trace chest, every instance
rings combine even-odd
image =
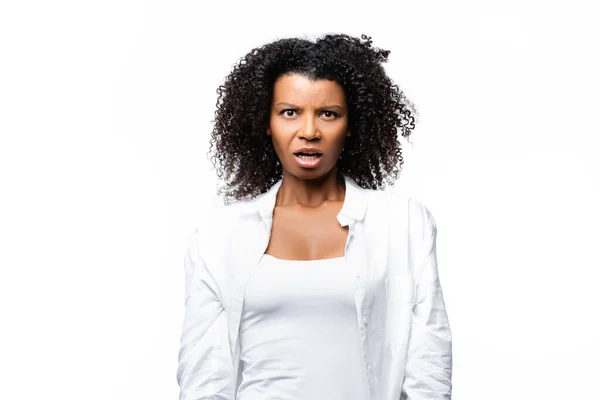
[[[379,357],[396,360],[395,354],[403,350],[407,342],[414,287],[408,268],[408,251],[406,218],[397,218],[391,211],[396,210],[398,214],[406,214],[405,204],[397,200],[391,209],[372,201],[364,218],[355,220],[343,214],[336,218],[340,210],[333,208],[327,213],[286,214],[275,208],[272,219],[261,219],[260,215],[236,219],[234,225],[228,225],[226,240],[217,242],[226,246],[209,246],[211,253],[219,254],[207,265],[216,279],[226,308],[230,351],[234,361],[234,368],[238,368],[241,350],[239,341],[240,323],[246,295],[252,300],[253,293],[262,296],[264,287],[253,291],[252,279],[260,279],[258,265],[264,253],[286,260],[311,260],[344,256],[348,262],[344,267],[349,274],[354,303],[349,302],[352,315],[357,317],[362,349],[371,365],[381,365],[382,370],[393,370]],[[286,287],[287,304],[298,306],[296,294]],[[324,279],[314,274],[304,274],[320,282]],[[323,288],[321,294],[333,294],[332,288]],[[270,306],[272,301],[264,301],[262,306]],[[350,222],[350,227],[341,225],[346,221]],[[272,281],[271,275],[267,273],[269,285]],[[380,376],[377,370],[372,372],[374,376]]]
[[[294,260],[311,260],[332,258],[344,256],[349,231],[347,226],[342,227],[336,217],[342,206],[341,202],[330,202],[327,206],[312,210],[296,208],[274,208],[272,228],[268,246],[265,253],[281,259]]]

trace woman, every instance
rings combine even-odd
[[[209,210],[190,238],[185,260],[186,304],[177,374],[181,400],[220,399],[350,400],[451,399],[451,336],[437,269],[435,220],[425,206],[399,191],[386,190],[386,184],[395,182],[402,160],[397,131],[407,138],[414,127],[414,108],[386,75],[382,65],[390,51],[373,48],[369,37],[356,38],[340,34],[324,36],[314,42],[296,38],[279,40],[253,50],[239,61],[220,89],[211,143],[218,174],[229,182],[219,190],[225,201]]]

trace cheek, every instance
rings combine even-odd
[[[285,143],[287,143],[286,138],[279,133],[272,133],[271,136],[271,141],[275,152],[278,158],[281,160],[285,158],[287,153],[286,150],[289,146]]]
[[[269,124],[273,132],[285,132],[291,130],[289,129],[293,129],[295,124],[294,121],[288,120],[286,120],[280,116],[276,115],[272,115],[269,121]]]
[[[271,141],[275,149],[279,149],[283,150],[288,149],[291,143],[294,139],[295,133],[294,135],[295,130],[291,130],[286,125],[286,127],[274,125],[271,125]]]
[[[337,142],[337,145],[340,152],[341,152],[348,138],[346,135],[346,134],[345,130],[343,133],[341,133]]]

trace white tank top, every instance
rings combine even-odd
[[[364,400],[369,398],[366,374],[359,338],[356,311],[353,292],[354,277],[346,267],[343,257],[317,260],[283,260],[264,254],[247,285],[240,327],[240,335],[242,374],[237,396],[237,400]]]

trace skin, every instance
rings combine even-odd
[[[269,125],[266,134],[271,137],[274,148],[283,168],[283,181],[277,195],[274,211],[271,238],[266,253],[280,259],[297,260],[311,260],[340,257],[344,256],[348,228],[340,225],[336,218],[342,206],[345,196],[345,186],[338,182],[336,166],[346,140],[351,134],[348,128],[347,104],[342,86],[336,82],[324,79],[313,81],[299,74],[281,76],[275,83]],[[302,167],[297,163],[293,153],[303,146],[315,147],[323,152],[319,166],[311,169]]]

